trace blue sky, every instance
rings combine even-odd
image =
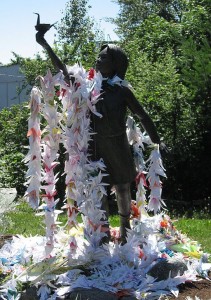
[[[1,14],[0,23],[0,62],[4,64],[8,64],[13,56],[12,51],[24,57],[33,57],[35,53],[42,52],[42,47],[35,42],[35,34],[36,32],[34,27],[36,23],[36,15],[32,14],[35,12],[39,12],[41,16],[41,22],[46,23],[53,23],[60,20],[62,16],[62,13],[68,0],[0,0],[0,7]],[[114,25],[105,22],[104,18],[109,17],[115,17],[118,12],[118,5],[110,0],[89,0],[89,4],[93,7],[89,11],[89,15],[95,18],[97,22],[99,22],[101,29],[105,31],[105,36],[110,35],[111,39],[115,39],[116,35],[114,32]],[[51,45],[52,45],[56,32],[52,27],[51,31],[46,34],[46,38]]]

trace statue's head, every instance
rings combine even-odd
[[[101,47],[99,55],[96,62],[96,69],[100,71],[103,76],[112,78],[115,74],[116,75],[122,79],[124,79],[127,70],[128,64],[128,59],[125,53],[119,46],[112,44],[105,44]]]

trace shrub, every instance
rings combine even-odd
[[[0,187],[7,187],[16,188],[18,194],[23,196],[25,189],[24,185],[25,179],[25,175],[26,167],[22,161],[25,156],[27,152],[26,146],[28,145],[27,132],[27,128],[28,108],[26,107],[26,103],[19,105],[15,105],[9,108],[5,108],[0,111]]]

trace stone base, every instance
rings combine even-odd
[[[60,297],[56,299],[59,300],[64,300],[62,299],[71,300],[116,300],[120,299],[120,298],[113,294],[105,291],[100,290],[95,288],[91,289],[77,288],[70,294],[63,297]],[[26,290],[26,291],[22,293],[20,300],[38,300],[39,298],[37,295],[37,288],[33,287],[31,287]],[[134,300],[138,299],[133,296],[124,296],[126,297],[121,297],[121,300]]]
[[[177,260],[170,260],[172,261],[164,260],[160,260],[148,271],[148,275],[152,276],[152,277],[156,278],[156,281],[159,281],[168,279],[170,273],[170,277],[173,278],[177,276],[178,274],[183,275],[187,268],[186,264],[181,261]]]

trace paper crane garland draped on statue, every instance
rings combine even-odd
[[[57,216],[61,211],[56,210],[56,205],[60,199],[55,200],[56,193],[55,184],[58,179],[56,174],[54,174],[54,169],[58,162],[58,157],[59,143],[63,143],[68,158],[65,162],[64,174],[66,175],[66,202],[63,208],[66,208],[68,217],[68,224],[70,228],[77,225],[77,216],[78,212],[82,213],[85,227],[85,234],[87,239],[99,245],[100,241],[105,234],[102,227],[107,223],[103,210],[101,210],[101,200],[106,191],[102,179],[106,174],[105,166],[102,160],[98,161],[90,161],[88,153],[88,145],[94,132],[91,132],[90,125],[90,113],[96,114],[99,118],[102,117],[95,109],[95,104],[99,101],[103,101],[100,97],[102,79],[101,75],[92,69],[88,72],[78,65],[75,65],[67,70],[74,75],[74,82],[71,82],[69,86],[64,82],[61,73],[53,77],[49,71],[44,78],[40,77],[41,89],[35,88],[32,90],[30,106],[31,108],[31,115],[29,121],[29,137],[31,145],[28,157],[29,170],[27,175],[34,185],[34,189],[31,193],[31,184],[29,184],[26,195],[30,204],[34,207],[39,204],[39,190],[45,191],[41,195],[43,203],[39,207],[45,215],[47,246],[46,250],[49,254],[53,247],[54,238],[53,237],[57,224]],[[159,176],[165,176],[164,170],[159,152],[158,145],[154,146],[148,136],[144,136],[131,117],[129,117],[127,123],[128,138],[131,145],[133,146],[136,166],[139,172],[137,176],[137,207],[140,212],[140,216],[147,211],[145,191],[146,181],[146,168],[143,157],[144,143],[154,147],[149,160],[148,180],[150,184],[151,194],[148,209],[153,210],[157,213],[163,203],[161,199],[161,184]],[[36,128],[40,117],[36,115],[40,111],[48,125],[42,130],[42,140],[40,130]],[[32,192],[36,192],[37,198],[36,203],[31,197]],[[40,154],[42,158],[42,179],[40,175]],[[38,146],[34,150],[34,144],[40,144],[40,150]],[[33,106],[36,100],[38,104]],[[36,165],[34,161],[36,156]],[[32,151],[36,151],[35,155]]]
[[[44,190],[41,194],[43,203],[39,207],[45,215],[46,231],[46,236],[47,240],[46,247],[47,255],[53,249],[54,233],[57,223],[57,215],[62,211],[57,211],[55,208],[59,199],[55,200],[56,193],[55,184],[58,179],[56,174],[54,174],[54,169],[58,162],[58,157],[59,143],[63,143],[68,158],[65,163],[64,173],[66,176],[66,202],[63,208],[67,210],[69,228],[77,225],[77,216],[78,212],[82,213],[85,226],[85,234],[87,239],[99,245],[100,241],[105,234],[102,229],[103,225],[107,223],[103,210],[101,210],[101,199],[106,193],[102,179],[105,175],[105,166],[102,160],[93,162],[89,160],[88,150],[88,146],[92,133],[90,127],[90,112],[102,117],[95,110],[95,103],[100,100],[101,75],[91,70],[88,74],[81,66],[76,65],[68,70],[74,74],[74,82],[68,87],[63,80],[61,74],[53,77],[49,71],[45,78],[40,77],[41,86],[41,90],[34,88],[31,95],[31,102],[34,101],[35,94],[40,104],[41,102],[40,96],[44,101],[40,107],[40,111],[48,125],[43,130],[43,136],[41,140],[40,149],[36,147],[37,155],[40,155],[41,149],[42,165],[42,179],[40,175],[35,187],[35,191]],[[38,176],[37,170],[32,170],[31,162],[33,159],[33,154],[30,149],[28,156],[29,164],[29,171],[27,174],[29,181]],[[32,203],[31,196],[31,187],[29,184],[26,194],[28,200],[30,204]],[[29,122],[29,132],[35,132],[34,123]],[[33,119],[35,112],[31,112],[30,120]],[[40,140],[40,135],[35,137],[35,141]],[[35,204],[38,205],[38,199]],[[32,206],[35,207],[34,201]]]

